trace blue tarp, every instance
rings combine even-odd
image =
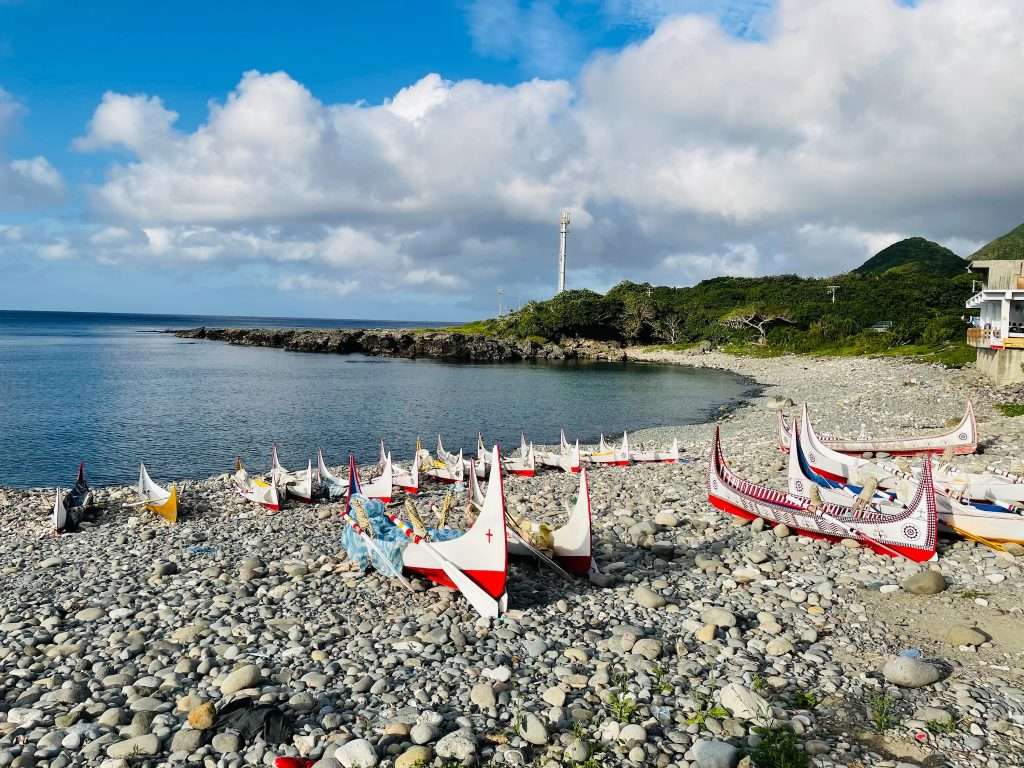
[[[385,513],[385,508],[382,502],[359,495],[353,495],[352,502],[360,501],[372,527],[374,547],[368,547],[366,542],[351,526],[346,525],[342,533],[342,542],[349,559],[358,565],[360,572],[364,572],[370,563],[378,571],[389,576],[402,569],[402,552],[410,541],[397,526],[391,523]],[[448,528],[441,529],[428,529],[429,541],[438,542],[454,539],[464,532]]]

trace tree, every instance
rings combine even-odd
[[[757,331],[758,335],[757,344],[763,346],[767,344],[766,332],[770,325],[781,322],[789,323],[793,322],[787,310],[758,304],[749,304],[735,309],[728,313],[720,319],[720,323],[726,327],[734,329],[742,329],[748,327]]]
[[[655,311],[647,297],[643,295],[627,295],[623,301],[623,310],[621,318],[622,333],[625,339],[630,342],[635,342],[643,332],[644,326],[649,324],[655,316]]]
[[[678,342],[682,328],[682,322],[679,316],[675,313],[671,312],[655,324],[655,334],[661,340],[673,344]]]

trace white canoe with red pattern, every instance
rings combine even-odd
[[[288,498],[294,498],[303,503],[313,503],[313,476],[311,460],[308,464],[307,471],[289,472],[282,467],[279,460],[276,443],[272,447],[271,466],[271,480],[278,488],[279,495]]]
[[[937,508],[931,478],[930,462],[926,463],[922,478],[909,504],[890,514],[870,505],[856,510],[828,502],[815,506],[807,499],[794,497],[789,493],[743,480],[730,470],[722,453],[720,428],[716,427],[711,452],[707,497],[713,506],[749,521],[759,516],[771,525],[784,524],[802,535],[831,541],[852,538],[880,554],[899,555],[917,562],[926,561],[934,557],[937,540]]]
[[[236,489],[243,498],[261,505],[273,512],[278,512],[282,506],[277,484],[273,482],[269,482],[250,476],[246,470],[240,457],[236,457],[236,470],[232,477],[232,481]]]
[[[579,446],[579,440],[572,446],[565,442],[563,433],[559,451],[555,452],[535,451],[535,462],[543,466],[556,468],[573,473],[578,473],[581,469],[581,454]]]
[[[561,571],[579,575],[585,575],[596,569],[593,559],[592,542],[592,517],[588,475],[585,468],[581,468],[579,485],[575,504],[566,523],[553,531],[553,562]],[[515,531],[510,529],[509,552],[522,556],[533,556],[548,562],[548,557],[518,535]],[[475,476],[470,475],[467,487],[467,502],[479,511],[484,501],[484,495]]]
[[[966,502],[936,485],[936,502],[939,524],[941,529],[972,539],[980,538],[992,542],[1024,542],[1024,516],[1020,512],[998,504],[979,502]],[[861,486],[845,484],[822,477],[811,468],[803,452],[803,437],[798,428],[789,459],[789,490],[792,495],[807,497],[812,485],[818,485],[820,498],[827,502],[850,505],[862,490]],[[873,503],[885,510],[912,497],[911,489],[918,478],[907,476],[896,491],[875,491]]]
[[[678,463],[680,458],[680,452],[678,439],[674,439],[671,445],[668,449],[639,450],[630,450],[629,457],[632,462],[639,463]]]
[[[429,544],[417,541],[408,545],[403,552],[403,564],[406,569],[420,574],[434,582],[454,589],[458,588],[438,565],[436,556],[427,550],[428,545],[453,564],[495,600],[501,613],[507,609],[508,549],[505,502],[499,449],[494,447],[488,486],[477,519],[468,531],[455,539]]]
[[[977,425],[972,402],[968,399],[964,416],[955,427],[946,432],[934,435],[908,438],[877,438],[841,439],[821,436],[820,440],[827,448],[840,453],[855,454],[884,452],[894,456],[909,456],[931,454],[941,454],[949,450],[958,455],[972,454],[976,452],[978,438]],[[788,452],[792,440],[791,426],[787,424],[783,414],[780,409],[777,414],[777,428],[780,451]]]
[[[630,463],[630,455],[628,439],[628,435],[624,432],[622,442],[619,446],[609,445],[605,440],[603,433],[600,437],[598,450],[585,455],[586,460],[593,464],[599,464],[613,466],[628,466]]]

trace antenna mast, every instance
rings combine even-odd
[[[504,314],[503,301],[504,289],[499,287],[496,291],[497,295],[498,303],[498,317],[500,317]]]
[[[565,289],[566,250],[567,236],[569,231],[570,215],[568,210],[561,211],[560,226],[559,268],[558,293],[562,293]]]
[[[836,293],[840,286],[836,285],[830,285],[826,287],[827,292],[830,294],[832,303],[834,304],[836,300]]]

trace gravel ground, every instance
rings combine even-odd
[[[706,504],[704,461],[712,426],[705,424],[635,432],[633,444],[681,439],[686,464],[595,469],[591,475],[595,544],[603,575],[590,581],[561,582],[528,561],[512,564],[508,615],[494,621],[479,620],[457,594],[421,583],[413,594],[377,575],[359,575],[343,556],[335,505],[292,506],[274,516],[237,498],[226,476],[181,483],[182,523],[171,527],[127,504],[135,499],[127,488],[98,491],[101,510],[81,532],[54,538],[47,533],[49,491],[0,491],[0,766],[269,765],[277,755],[307,756],[322,766],[687,766],[833,766],[1004,766],[1024,764],[1024,640],[1022,568],[1011,556],[962,541],[942,540],[938,561],[923,568],[848,546],[832,546],[739,523]],[[775,445],[770,397],[810,402],[822,429],[840,433],[898,434],[941,428],[974,398],[986,455],[960,461],[1008,463],[1024,439],[1024,419],[998,417],[992,405],[1008,395],[992,391],[972,370],[951,371],[889,359],[740,358],[646,353],[650,360],[729,368],[765,384],[764,394],[721,418],[726,455],[742,475],[783,488],[785,467]],[[534,478],[507,478],[507,495],[513,511],[556,521],[575,489],[576,478],[547,471]],[[245,697],[267,704],[292,730],[283,740],[217,725],[216,711]],[[894,658],[907,647],[921,650],[921,659]]]

